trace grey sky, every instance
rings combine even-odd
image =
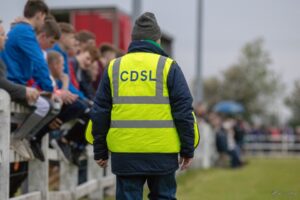
[[[204,77],[218,74],[236,61],[238,57],[240,48],[247,42],[262,36],[265,40],[265,46],[269,51],[273,60],[272,69],[276,70],[290,87],[293,79],[300,78],[300,21],[300,1],[296,0],[228,0],[224,1],[220,0],[204,0],[204,16],[203,71]],[[196,0],[143,0],[143,11],[151,11],[155,13],[163,30],[173,36],[175,40],[175,58],[181,66],[190,83],[195,66],[195,41],[196,36],[195,32],[196,18]],[[58,7],[101,6],[116,6],[127,13],[131,13],[131,0],[126,0],[45,0],[52,7]],[[6,28],[9,22],[14,17],[21,14],[25,0],[10,0],[0,7],[0,15],[5,21]]]

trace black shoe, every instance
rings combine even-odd
[[[80,151],[76,149],[72,149],[72,163],[78,167],[80,166],[80,158],[79,160],[81,153]]]
[[[59,154],[63,160],[67,163],[73,162],[72,161],[72,155],[70,146],[67,144],[62,142],[61,140],[57,139],[53,139],[51,140],[51,144],[59,153]]]
[[[83,151],[75,147],[73,147],[71,148],[72,156],[72,163],[77,166],[79,167],[81,162],[80,161],[80,157]]]
[[[39,141],[35,140],[30,140],[30,147],[35,158],[36,158],[43,162],[45,161],[45,158],[43,152],[41,148],[41,143]]]

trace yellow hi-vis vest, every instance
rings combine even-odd
[[[108,148],[111,152],[130,153],[176,153],[180,152],[180,140],[175,126],[173,120],[169,99],[169,94],[167,86],[167,78],[173,60],[157,54],[149,53],[142,53],[140,52],[127,54],[110,62],[108,69],[108,73],[112,95],[113,104],[111,114],[111,123],[109,131],[106,137]],[[196,118],[193,112],[194,120],[194,133],[195,135],[194,146],[197,147],[200,138]],[[93,143],[92,128],[92,124],[90,120],[86,132],[86,138],[89,143]]]

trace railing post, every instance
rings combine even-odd
[[[88,181],[96,179],[98,184],[98,190],[89,195],[89,199],[92,200],[96,200],[103,199],[104,197],[104,193],[103,189],[100,184],[103,177],[104,172],[103,168],[99,167],[95,161],[93,157],[93,150],[91,145],[89,145],[87,146],[88,164]]]
[[[48,187],[49,177],[49,163],[48,156],[49,136],[47,135],[43,138],[42,145],[42,149],[45,157],[45,161],[41,162],[40,160],[36,159],[29,161],[28,182],[29,192],[38,191],[42,192],[41,193],[41,199],[44,200],[48,200],[49,198],[49,191]]]
[[[66,163],[65,161],[61,160],[60,163],[60,191],[69,191],[71,194],[71,199],[75,199],[75,191],[78,184],[78,167],[71,163]]]
[[[6,91],[0,89],[0,198],[1,200],[5,200],[9,199],[9,182],[10,174],[9,170],[10,164],[9,156],[10,134],[10,97]]]

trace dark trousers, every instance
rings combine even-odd
[[[117,179],[116,200],[143,200],[143,191],[144,185],[146,181],[150,191],[147,197],[151,200],[176,200],[176,187],[175,172],[170,174],[164,175],[147,175],[127,176],[123,176],[117,175]]]
[[[238,150],[236,147],[235,149],[228,151],[228,153],[230,157],[231,167],[234,168],[239,167],[241,166],[241,162]]]
[[[63,106],[61,112],[57,115],[57,119],[58,118],[64,123],[69,121],[75,119],[84,114],[85,111],[88,107],[84,102],[78,99],[75,102],[69,105],[65,105]],[[41,141],[44,136],[50,131],[51,131],[47,124],[41,131],[39,131],[35,136],[36,140]]]

